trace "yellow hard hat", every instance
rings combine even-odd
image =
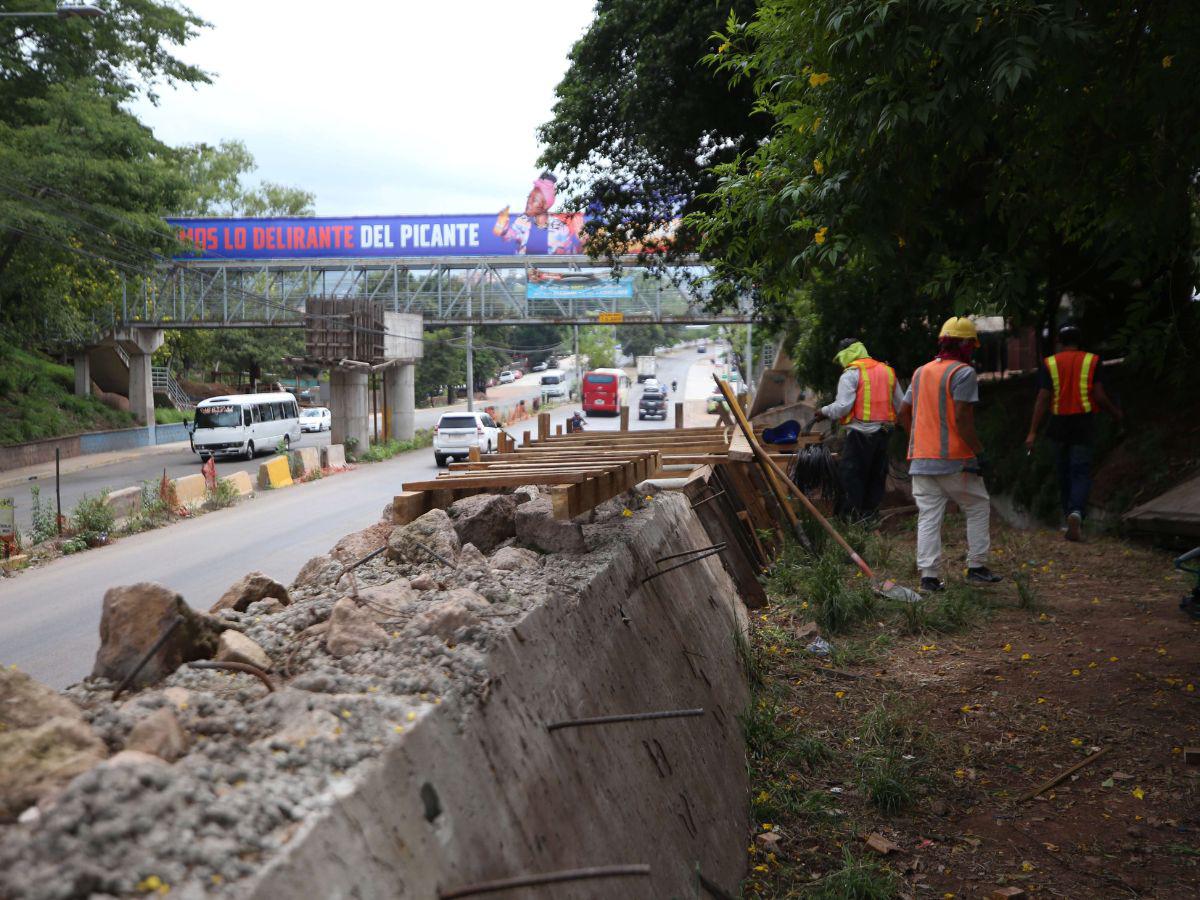
[[[939,338],[949,338],[968,339],[974,341],[975,345],[979,346],[980,342],[975,324],[967,317],[951,317],[945,321],[939,334]]]

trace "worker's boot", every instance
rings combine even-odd
[[[1078,511],[1072,511],[1067,517],[1066,540],[1073,542],[1080,542],[1082,539],[1082,514]]]

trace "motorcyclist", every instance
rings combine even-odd
[[[584,431],[584,423],[586,421],[581,412],[576,411],[568,423],[570,433],[579,432]]]
[[[676,393],[677,389],[677,381],[673,380],[671,383],[671,390],[672,394]]]

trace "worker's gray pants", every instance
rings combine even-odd
[[[990,498],[981,476],[963,471],[958,473],[942,475],[912,475],[912,491],[918,510],[916,563],[922,577],[940,577],[943,563],[941,530],[947,501],[952,499],[964,513],[968,546],[967,567],[974,568],[986,565],[990,544],[989,524],[990,514]]]

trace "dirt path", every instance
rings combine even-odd
[[[759,830],[749,843],[752,867],[747,896],[910,897],[987,897],[1004,886],[1047,897],[1194,897],[1200,895],[1200,766],[1185,766],[1182,748],[1199,745],[1200,630],[1176,608],[1186,583],[1171,570],[1169,556],[1107,538],[1072,546],[1053,531],[1025,532],[996,531],[996,569],[1011,577],[987,593],[956,589],[916,616],[870,603],[843,634],[827,634],[836,651],[824,664],[802,649],[810,640],[804,619],[824,619],[845,597],[823,600],[813,575],[775,574],[773,608],[756,620],[752,651],[764,679],[746,729],[759,754],[753,795]],[[867,540],[868,552],[911,581],[912,534],[902,532]],[[1101,749],[1104,754],[1031,801],[1020,797]],[[897,846],[885,854],[869,849],[863,838],[875,834]],[[950,543],[947,558],[962,559],[962,543]],[[946,532],[961,541],[961,523],[949,521]],[[1028,580],[1023,592],[1013,583],[1012,574]]]

